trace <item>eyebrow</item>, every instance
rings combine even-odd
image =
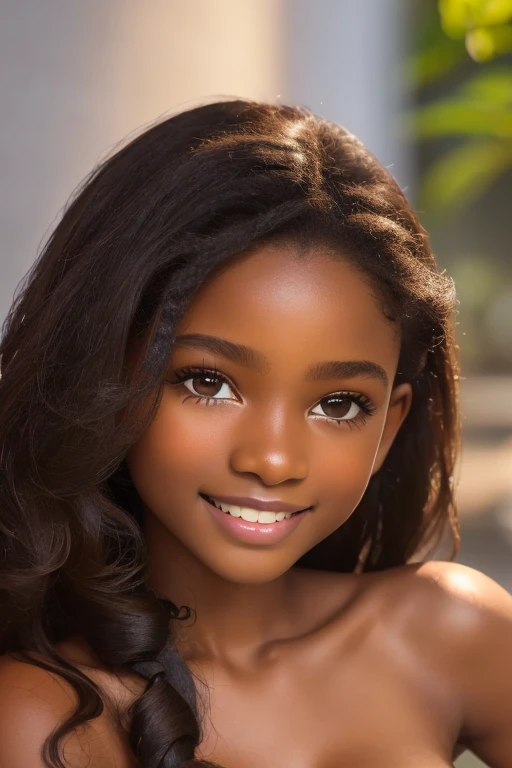
[[[208,351],[226,358],[236,363],[260,373],[267,373],[270,369],[270,363],[264,354],[250,347],[217,337],[204,334],[187,334],[176,337],[174,346],[186,347]],[[361,360],[354,361],[326,361],[316,363],[309,367],[306,373],[306,381],[318,381],[338,378],[347,379],[359,377],[379,380],[384,386],[388,387],[388,377],[384,369],[378,364],[371,361]]]

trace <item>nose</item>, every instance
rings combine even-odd
[[[240,432],[230,456],[231,468],[237,473],[247,473],[256,475],[267,486],[277,485],[287,480],[301,480],[307,477],[309,469],[307,450],[306,424],[297,415],[293,416],[285,407],[267,408],[263,411],[254,414],[240,425]]]

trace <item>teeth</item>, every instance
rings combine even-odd
[[[209,500],[220,510],[233,516],[249,522],[257,522],[261,524],[271,524],[291,517],[293,513],[289,512],[283,512],[261,511],[245,507],[221,503],[213,499]]]

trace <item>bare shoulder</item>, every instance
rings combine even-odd
[[[507,623],[512,621],[512,596],[500,585],[485,574],[473,568],[457,563],[442,561],[431,561],[425,563],[407,566],[401,570],[403,583],[409,585],[412,596],[416,599],[428,601],[436,612],[436,618],[450,631],[462,630],[465,638],[473,631],[477,632],[486,627],[491,619]]]
[[[502,586],[480,571],[458,563],[439,561],[431,561],[425,563],[408,565],[383,572],[381,597],[387,605],[390,615],[398,622],[412,631],[417,630],[424,639],[437,643],[442,642],[445,651],[452,647],[458,653],[466,648],[469,653],[477,651],[480,643],[490,643],[493,637],[497,643],[512,630],[512,597]]]
[[[76,707],[77,695],[73,687],[61,676],[30,663],[5,655],[0,658],[0,768],[47,768],[43,756],[43,747],[46,739],[68,719]],[[66,734],[59,742],[59,754],[67,768],[135,768],[136,763],[106,707],[101,715]]]
[[[409,635],[423,658],[435,659],[446,685],[451,686],[459,702],[467,746],[487,763],[496,768],[509,768],[512,751],[512,611],[512,596],[495,581],[479,571],[461,564],[434,561],[401,569],[395,581],[396,588],[403,588],[403,631],[408,627]]]
[[[0,768],[24,768],[28,766],[39,768],[45,765],[42,756],[42,749],[46,738],[72,713],[74,702],[73,692],[66,682],[55,675],[36,666],[4,656],[0,658]],[[69,768],[81,768],[85,761],[80,762],[75,755],[78,744],[68,741],[67,746],[68,762]]]

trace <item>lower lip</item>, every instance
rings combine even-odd
[[[293,516],[271,524],[264,524],[249,522],[223,512],[200,496],[208,511],[217,523],[221,527],[235,538],[242,542],[259,545],[270,545],[280,543],[297,527],[306,516],[310,510],[303,511]]]

